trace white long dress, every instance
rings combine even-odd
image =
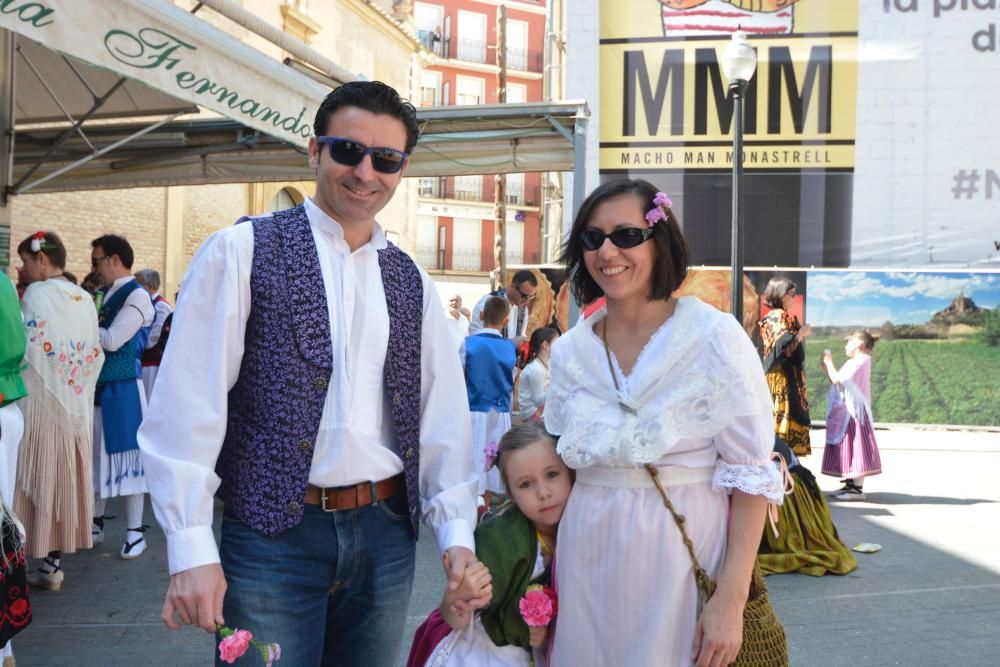
[[[614,363],[620,391],[614,388],[603,343],[591,327],[607,315],[604,307],[559,339],[553,347],[545,419],[547,430],[559,436],[558,451],[578,477],[559,527],[555,579],[560,597],[552,666],[611,665],[683,667],[689,665],[699,605],[690,559],[674,522],[642,465],[654,463],[678,512],[689,518],[685,525],[703,567],[716,578],[724,562],[727,541],[728,493],[733,488],[781,502],[782,484],[776,467],[769,460],[774,438],[769,393],[755,348],[735,320],[693,297],[681,297],[673,316],[651,337],[627,378]]]

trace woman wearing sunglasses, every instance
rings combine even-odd
[[[668,196],[643,180],[622,180],[602,184],[582,204],[563,254],[574,294],[584,304],[604,296],[607,303],[553,345],[545,422],[548,431],[559,436],[559,451],[578,479],[561,522],[556,559],[556,581],[561,582],[558,625],[554,639],[551,665],[599,664],[697,666],[730,664],[742,642],[742,618],[768,500],[781,501],[782,487],[777,469],[769,460],[773,441],[768,390],[755,349],[736,320],[691,296],[673,297],[688,271],[688,250]],[[690,555],[656,485],[654,475],[681,516],[700,564],[719,585],[714,597],[700,609]]]

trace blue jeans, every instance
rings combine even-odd
[[[306,504],[302,523],[273,538],[266,538],[236,519],[224,515],[221,540],[221,561],[228,585],[222,612],[228,627],[250,630],[257,640],[280,643],[283,656],[278,664],[293,667],[337,666],[342,667],[394,667],[402,641],[415,567],[415,542],[409,523],[406,498],[400,495],[363,508],[327,513],[317,506]],[[251,648],[237,665],[264,665],[259,653]],[[223,666],[216,650],[216,666]]]

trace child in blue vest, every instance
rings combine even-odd
[[[500,332],[507,323],[510,307],[503,297],[490,297],[482,309],[483,329],[465,339],[461,351],[471,413],[471,440],[476,471],[480,478],[479,491],[489,505],[494,494],[503,494],[503,489],[499,474],[492,465],[500,438],[511,426],[513,384],[517,355],[514,342],[503,337]]]

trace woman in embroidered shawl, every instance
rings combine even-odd
[[[459,590],[446,591],[442,604],[417,630],[406,667],[543,667],[550,623],[559,609],[552,596],[546,595],[552,606],[548,619],[536,619],[537,626],[529,627],[520,604],[532,585],[549,592],[553,551],[556,547],[557,527],[571,489],[572,475],[556,452],[555,443],[538,422],[514,426],[500,440],[496,464],[512,502],[493,518],[486,517],[475,532],[477,556],[480,562],[468,568]],[[489,605],[476,614],[471,605],[453,606],[456,600],[488,599]]]
[[[777,467],[770,461],[773,437],[769,396],[757,353],[738,321],[691,296],[673,297],[688,271],[688,250],[668,196],[642,180],[619,180],[600,185],[581,205],[563,253],[576,298],[586,305],[605,295],[607,303],[555,342],[544,418],[547,431],[558,436],[558,453],[576,473],[576,482],[559,528],[554,572],[559,596],[559,617],[554,633],[551,665],[707,666],[731,663],[742,643],[742,617],[768,503],[782,500],[783,487]],[[701,609],[689,553],[652,479],[655,470],[676,510],[687,518],[685,525],[700,564],[719,583],[716,593]]]
[[[63,277],[67,251],[55,232],[38,232],[18,245],[18,252],[30,281],[21,303],[28,339],[24,377],[29,394],[21,406],[25,414],[25,432],[18,463],[17,486],[14,508],[26,527],[28,555],[46,559],[31,577],[31,584],[57,591],[62,583],[61,554],[91,547],[92,510],[93,406],[96,381],[104,359],[98,337],[97,314],[92,297]]]
[[[773,404],[774,430],[778,437],[788,444],[797,456],[806,456],[811,452],[809,429],[810,423],[808,399],[803,364],[805,358],[803,341],[812,333],[809,325],[801,325],[796,317],[789,312],[797,293],[795,283],[785,278],[772,278],[763,292],[764,303],[771,310],[758,324],[764,348],[763,364]]]
[[[866,331],[856,331],[846,340],[845,351],[848,360],[838,371],[828,350],[822,357],[822,364],[831,383],[828,398],[826,445],[822,463],[822,474],[841,478],[844,487],[830,494],[837,500],[864,500],[863,484],[865,477],[881,474],[880,456],[873,428],[870,381],[871,375],[871,352],[878,338]]]

